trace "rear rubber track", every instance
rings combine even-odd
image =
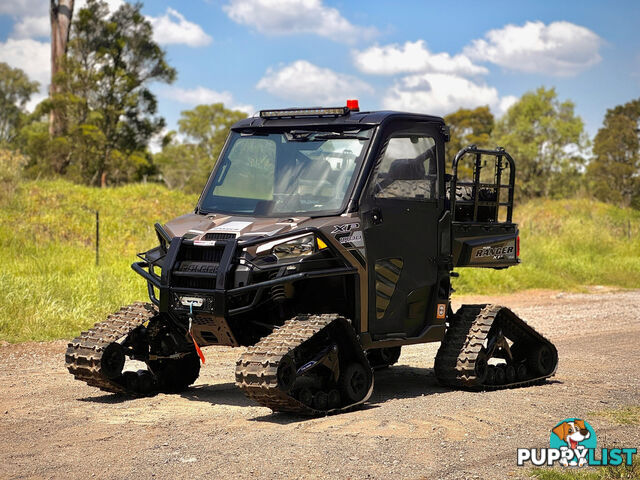
[[[507,308],[497,305],[464,305],[452,318],[441,345],[437,353],[434,366],[435,374],[440,383],[446,386],[474,390],[494,390],[521,387],[544,383],[545,379],[554,375],[557,368],[557,351],[553,344]],[[476,362],[494,323],[499,314],[504,315],[500,320],[500,327],[508,338],[515,339],[528,345],[533,349],[543,344],[549,346],[555,357],[555,365],[549,374],[535,377],[520,381],[500,385],[479,383],[475,372]]]

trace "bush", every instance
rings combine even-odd
[[[23,170],[28,160],[22,155],[20,153],[5,149],[0,149],[0,200],[10,197],[15,191],[22,176]]]

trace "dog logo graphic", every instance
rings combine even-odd
[[[603,466],[633,465],[634,456],[637,455],[637,448],[606,448],[596,449],[597,441],[594,429],[584,420],[577,418],[567,418],[556,425],[551,430],[549,441],[549,448],[517,448],[517,466],[523,466],[529,463],[537,467],[546,466],[562,465],[566,467]]]
[[[596,437],[595,432],[591,426],[584,420],[576,418],[564,420],[556,425],[551,431],[550,442],[550,447],[561,450],[561,455],[560,464],[566,466],[583,466],[587,464],[586,454],[588,450],[596,448]],[[571,462],[567,459],[571,456],[566,454],[568,450],[572,450],[574,454]]]

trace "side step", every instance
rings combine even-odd
[[[541,383],[555,374],[558,362],[558,354],[555,346],[506,307],[495,305],[463,305],[452,317],[442,343],[436,356],[434,369],[438,381],[445,386],[476,390],[491,390],[520,387]]]

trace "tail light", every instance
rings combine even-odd
[[[520,238],[518,234],[516,241],[516,252],[518,258],[520,255]]]

